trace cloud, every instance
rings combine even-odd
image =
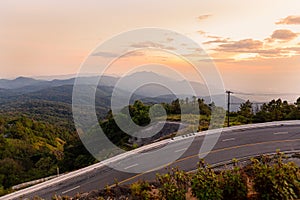
[[[148,48],[150,47],[155,48],[159,48],[169,50],[175,50],[177,49],[171,46],[167,46],[163,44],[153,42],[149,41],[144,41],[146,42],[135,43],[129,46],[136,48]]]
[[[285,54],[289,52],[287,49],[281,48],[275,48],[271,49],[261,49],[255,52],[257,53],[262,57],[266,58],[279,57],[284,57]]]
[[[92,55],[92,56],[96,56],[108,58],[118,57],[120,55],[115,53],[109,52],[98,52],[93,54]]]
[[[294,46],[296,47],[289,47],[284,49],[295,52],[298,54],[300,54],[300,47],[298,46]]]
[[[300,16],[289,16],[285,18],[284,18],[277,22],[275,23],[278,24],[287,24],[300,25]]]
[[[201,35],[206,35],[206,32],[201,30],[197,31],[197,33],[199,33]]]
[[[168,42],[170,42],[174,41],[174,39],[170,37],[166,38],[167,43]]]
[[[146,55],[142,52],[136,51],[132,51],[120,56],[120,54],[109,52],[98,52],[91,55],[93,56],[97,56],[107,58],[111,58],[126,57],[133,57],[142,56]]]
[[[213,15],[207,14],[205,15],[201,15],[196,18],[200,21],[205,20]]]
[[[288,56],[292,49],[285,48],[271,48],[273,47],[265,48],[265,47],[263,42],[258,40],[249,39],[245,39],[243,40],[235,41],[231,41],[227,43],[223,44],[220,44],[217,48],[213,49],[214,51],[219,52],[226,52],[231,53],[230,57],[231,56],[242,54],[252,54],[253,59],[254,58],[260,57],[269,58],[280,57],[284,57]],[[293,48],[294,52],[296,48]]]
[[[208,34],[207,38],[217,39],[221,39],[223,38],[219,36],[209,35]]]
[[[230,42],[226,39],[214,39],[216,40],[212,40],[204,42],[203,44],[208,44],[221,43],[226,43]]]
[[[255,50],[261,48],[262,48],[263,44],[264,43],[258,40],[248,39],[243,39],[245,40],[233,41],[226,44],[220,44],[218,50],[230,52],[246,52],[250,50]]]
[[[213,58],[211,59],[201,59],[198,61],[203,62],[213,62],[218,63],[216,62],[220,63],[219,62],[221,63],[228,62],[234,62],[235,60],[236,59],[228,58]]]
[[[298,34],[286,29],[281,29],[279,30],[275,30],[271,36],[271,40],[274,39],[272,40],[276,39],[274,40],[278,39],[276,40],[289,41],[295,39],[298,35]]]

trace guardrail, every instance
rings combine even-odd
[[[250,155],[252,156],[248,156],[237,158],[233,158],[237,160],[237,163],[247,165],[245,164],[246,162],[250,163],[250,160],[253,158],[259,158],[262,156],[260,155]],[[233,165],[235,162],[232,160],[227,160],[229,161],[225,161],[217,163],[211,165],[209,166],[213,169],[215,169],[227,166]],[[287,159],[293,158],[293,155],[295,155],[300,153],[300,150],[295,150],[297,151],[280,151],[282,154],[283,152]],[[262,155],[266,155],[273,156],[277,154],[278,153],[265,153]],[[197,171],[197,169],[193,170],[187,172],[189,173],[196,173]]]
[[[110,163],[118,161],[130,156],[153,148],[157,148],[160,146],[165,145],[171,142],[178,142],[186,139],[190,137],[198,137],[210,134],[215,134],[215,133],[232,131],[239,130],[244,130],[256,128],[264,128],[278,126],[283,126],[300,125],[300,120],[296,120],[292,121],[286,121],[272,122],[256,124],[252,124],[237,126],[229,127],[218,129],[214,129],[196,133],[186,134],[189,135],[185,137],[179,136],[169,139],[163,140],[158,142],[143,146],[139,148],[129,151],[108,159],[92,165],[60,176],[45,182],[11,193],[4,196],[0,197],[0,200],[7,200],[19,198],[27,194],[32,193],[37,191],[59,183],[64,181],[94,170],[99,169],[105,166]]]

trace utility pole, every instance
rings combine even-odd
[[[230,117],[229,119],[230,111],[230,95],[234,92],[232,92],[228,90],[229,91],[226,91],[228,97],[228,101],[227,104],[228,102],[227,107],[227,127],[231,126],[230,125]]]

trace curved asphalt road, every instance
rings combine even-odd
[[[289,151],[300,150],[300,122],[299,125],[281,125],[269,127],[264,127],[247,129],[233,130],[228,130],[222,133],[217,143],[214,148],[205,158],[206,162],[210,164],[218,163],[230,160],[233,158],[239,158],[267,153],[274,153],[278,148],[282,151]],[[133,174],[117,171],[105,166],[66,180],[21,197],[26,198],[30,198],[35,196],[39,196],[46,199],[50,199],[55,194],[72,196],[79,192],[86,192],[103,188],[107,185],[113,185],[116,177],[120,184],[124,184],[131,183],[140,179],[151,180],[155,180],[155,173],[162,173],[166,172],[165,168],[146,173],[137,174]],[[197,136],[188,149],[182,148],[187,140],[180,140],[173,142],[170,146],[170,151],[185,151],[182,157],[167,167],[178,167],[181,169],[188,171],[195,169],[199,160],[198,153],[204,138],[204,136]],[[133,168],[153,162],[153,159],[142,159],[137,155],[133,155],[116,162],[116,164],[125,168]],[[0,198],[0,200],[15,199],[19,199],[21,198],[5,196]],[[157,159],[163,159],[163,154],[162,157]]]

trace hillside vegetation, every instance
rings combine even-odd
[[[72,121],[71,109],[69,105],[63,102],[43,101],[33,101],[20,103],[1,111],[0,116],[0,190],[2,194],[8,192],[12,186],[23,182],[56,174],[59,168],[60,173],[74,170],[91,164],[97,161],[86,151],[77,134]],[[300,97],[295,104],[290,104],[279,99],[270,101],[268,104],[265,104],[255,113],[252,108],[251,102],[248,101],[242,104],[239,111],[230,113],[231,125],[258,122],[263,122],[279,120],[285,120],[300,119]],[[211,112],[212,109],[219,109],[220,113],[225,112],[224,109],[216,107],[212,104],[206,105],[203,99],[194,99],[191,101],[177,99],[170,103],[166,103],[160,104],[166,109],[168,121],[180,121],[182,116],[189,115],[197,115],[200,123],[196,127],[191,127],[190,131],[199,131],[208,129]],[[138,147],[134,144],[128,145],[129,135],[121,131],[115,122],[110,111],[104,119],[100,120],[100,124],[107,136],[117,145],[127,150]],[[134,104],[123,109],[129,109],[130,114],[134,122],[142,126],[148,124],[150,120],[149,111],[151,104],[145,104],[137,100]],[[184,107],[186,112],[181,114],[181,107]],[[159,120],[160,114],[154,116]],[[200,113],[196,109],[199,105]]]
[[[0,195],[11,191],[11,187],[20,183],[57,174],[58,171],[62,173],[74,170],[97,162],[84,147],[79,138],[74,125],[72,115],[72,85],[75,79],[65,80],[56,80],[48,82],[24,78],[20,78],[12,81],[1,80],[0,97]],[[157,103],[161,104],[166,111],[168,121],[181,121],[187,119],[196,120],[196,125],[188,126],[185,131],[190,132],[208,130],[212,109],[217,110],[221,117],[225,112],[224,108],[216,107],[214,103],[209,104],[201,98],[172,99],[171,97],[145,98],[139,94],[134,94],[129,106],[123,109],[118,117],[123,117],[122,112],[128,109],[133,120],[137,125],[146,126],[150,120],[149,114],[150,106]],[[251,102],[247,101],[241,105],[239,111],[230,113],[231,125],[268,121],[300,119],[300,97],[295,104],[289,104],[281,99],[273,100],[262,106],[260,110],[253,110]],[[117,126],[109,109],[113,87],[108,84],[97,88],[96,95],[96,111],[100,124],[108,138],[121,148],[128,150],[138,147],[134,142],[130,143],[131,136],[125,133]],[[170,129],[160,136],[155,137],[153,141],[173,136],[177,131]],[[153,117],[158,121],[163,120],[159,112]],[[215,128],[224,126],[224,117]],[[117,81],[107,77],[106,83]],[[121,89],[119,93],[127,93]],[[143,102],[137,99],[144,99]]]
[[[237,160],[233,160],[233,166],[221,171],[213,168],[200,159],[197,169],[195,173],[187,173],[177,168],[169,169],[167,174],[156,174],[156,180],[151,182],[145,181],[139,181],[132,184],[122,186],[117,183],[114,187],[109,187],[88,193],[78,194],[74,197],[62,196],[54,196],[53,199],[58,200],[64,199],[69,200],[73,199],[82,200],[97,200],[101,199],[110,200],[118,199],[137,200],[197,200],[251,200],[291,200],[300,198],[300,169],[293,162],[289,162],[285,158],[284,154],[277,152],[274,156],[267,155],[263,155],[259,157],[251,159],[251,163],[243,167],[239,164]]]

